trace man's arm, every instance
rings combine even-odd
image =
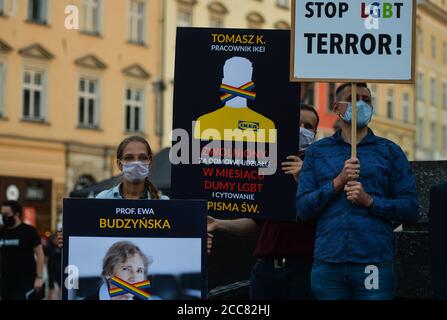
[[[228,220],[218,219],[208,216],[207,219],[207,251],[210,255],[212,248],[214,235],[211,233],[217,230],[226,232],[234,235],[241,236],[249,236],[253,235],[257,232],[258,228],[257,224],[253,219],[245,218],[232,220]]]
[[[217,230],[229,233],[234,235],[241,236],[249,236],[254,235],[258,231],[258,227],[256,223],[253,219],[246,218],[230,220],[217,219],[210,216],[208,216],[207,227],[208,232],[212,232]]]
[[[415,223],[420,219],[419,205],[417,196],[415,180],[410,168],[410,165],[403,151],[398,146],[393,146],[391,151],[394,156],[392,160],[389,185],[390,197],[379,197],[372,194],[372,201],[371,214],[393,221]]]
[[[318,217],[323,213],[325,209],[337,196],[337,192],[334,188],[333,181],[331,181],[319,188],[317,182],[314,171],[315,161],[312,149],[308,149],[300,175],[299,179],[298,188],[296,199],[297,215],[301,220],[306,221],[319,218]]]
[[[302,168],[303,162],[299,157],[294,155],[291,155],[286,158],[289,161],[286,161],[281,164],[283,172],[286,174],[292,175],[296,183],[298,180],[299,174]]]
[[[34,248],[34,252],[36,256],[36,273],[37,275],[34,284],[34,288],[38,289],[42,288],[44,281],[43,277],[44,263],[45,258],[42,244],[39,244]]]

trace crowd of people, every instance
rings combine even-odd
[[[352,84],[341,85],[337,90],[333,111],[340,117],[340,127],[334,135],[315,142],[318,130],[319,116],[314,107],[304,104],[300,108],[300,139],[299,150],[287,157],[281,165],[282,171],[297,182],[296,202],[298,222],[283,222],[245,218],[232,220],[226,220],[208,217],[208,252],[212,252],[213,234],[217,230],[240,236],[257,234],[257,242],[253,254],[257,259],[250,275],[250,299],[308,299],[331,300],[347,299],[352,300],[392,300],[395,295],[394,231],[396,223],[417,222],[420,217],[415,181],[408,160],[400,147],[389,140],[376,136],[368,126],[374,114],[371,93],[366,84],[359,82],[357,90],[357,141],[351,141],[352,119]],[[1,208],[4,226],[0,229],[1,275],[1,299],[25,299],[48,285],[46,299],[52,299],[60,296],[60,292],[53,292],[61,287],[61,257],[62,235],[52,236],[44,246],[35,228],[21,222],[21,205],[14,201],[6,201]],[[152,162],[152,152],[148,142],[143,137],[133,136],[126,139],[118,146],[116,163],[122,174],[121,184],[98,194],[97,199],[143,199],[166,200],[148,178]],[[351,146],[354,142],[357,146],[357,155],[351,156]],[[104,272],[104,284],[110,281],[111,272]],[[46,263],[48,276],[44,280],[44,267]],[[375,282],[374,274],[379,278]]]

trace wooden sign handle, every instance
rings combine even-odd
[[[351,131],[351,158],[356,158],[357,156],[357,84],[353,82],[352,87],[352,110]]]

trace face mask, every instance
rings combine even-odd
[[[15,220],[14,216],[3,216],[3,224],[7,227],[9,228],[10,227],[14,226],[15,222]]]
[[[359,128],[363,128],[367,126],[370,122],[372,118],[373,112],[373,110],[371,106],[367,103],[363,101],[358,101],[357,104],[357,127]],[[341,119],[347,123],[351,124],[352,120],[352,103],[348,103],[348,107],[344,115],[341,116]]]
[[[300,128],[299,143],[299,151],[303,151],[307,149],[315,140],[315,133],[305,128]]]
[[[149,166],[140,161],[136,161],[136,162],[127,163],[127,164],[122,163],[123,169],[123,174],[125,179],[130,182],[140,182],[144,181],[149,174]]]

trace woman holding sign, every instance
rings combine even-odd
[[[124,139],[119,145],[117,149],[117,166],[123,174],[122,180],[120,184],[110,189],[103,191],[96,196],[97,199],[136,199],[159,200],[169,200],[169,197],[160,194],[158,190],[149,179],[150,169],[152,162],[153,155],[149,143],[143,137],[134,135]],[[62,231],[59,231],[57,237],[59,247],[62,247],[63,241]]]
[[[112,188],[99,193],[95,198],[102,199],[137,199],[160,200],[169,200],[169,197],[159,194],[159,192],[149,179],[150,169],[152,162],[152,151],[148,142],[143,138],[139,136],[131,136],[122,141],[118,147],[117,152],[117,166],[123,173],[123,178],[120,184]],[[208,234],[207,243],[208,250],[211,250],[213,234]]]

